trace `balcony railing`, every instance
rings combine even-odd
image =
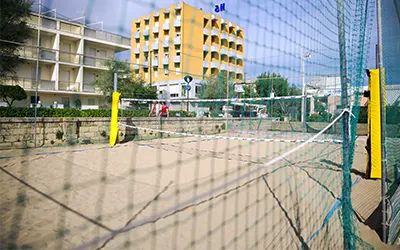
[[[203,34],[208,36],[209,34],[209,30],[207,28],[203,28]]]
[[[92,83],[85,83],[84,81],[83,86],[83,92],[93,93],[97,92],[101,92],[99,90],[92,85]]]
[[[63,62],[78,64],[80,64],[82,59],[82,55],[77,54],[69,52],[60,51],[59,54],[59,60]]]
[[[28,78],[19,78],[16,80],[6,80],[5,83],[7,85],[18,85],[25,89],[35,89],[36,87],[36,79]],[[38,89],[41,90],[55,90],[55,81],[48,80],[44,79],[39,79],[38,82]]]
[[[181,60],[180,56],[174,56],[174,63],[179,63]]]
[[[60,24],[60,30],[80,35],[81,33],[82,26],[81,28],[81,26],[73,25],[62,22]],[[86,36],[86,31],[85,34]]]
[[[94,38],[101,40],[112,42],[119,44],[130,46],[130,39],[122,36],[106,32],[102,31],[94,30],[86,28],[85,29],[84,35],[89,37]]]
[[[203,68],[208,68],[209,65],[207,61],[203,61]]]
[[[218,62],[211,62],[211,68],[218,68]]]
[[[228,50],[224,48],[221,48],[221,55],[228,55]]]
[[[87,66],[90,66],[103,68],[107,68],[107,66],[105,66],[106,61],[111,60],[113,60],[113,58],[98,58],[87,55],[84,55],[83,58],[83,64]]]
[[[80,90],[80,83],[64,81],[59,81],[58,90],[69,91],[75,92],[79,92]]]
[[[140,48],[134,48],[134,54],[139,54],[140,52]]]
[[[160,27],[156,26],[152,28],[152,32],[155,33],[159,33],[159,28]]]
[[[134,33],[134,38],[136,39],[140,38],[140,32],[138,31]]]
[[[204,51],[208,52],[209,50],[209,49],[208,45],[203,45],[203,51]]]
[[[174,27],[181,27],[181,20],[175,20],[174,23]]]
[[[170,28],[170,23],[164,23],[163,26],[163,30],[169,30]]]
[[[164,57],[162,60],[163,65],[168,65],[169,63],[169,58],[168,57]]]
[[[219,35],[219,31],[218,30],[213,28],[211,31],[211,35],[214,36],[218,36]]]
[[[54,51],[50,49],[40,49],[40,59],[47,60],[55,61],[56,59],[56,51]]]
[[[214,45],[212,46],[211,47],[211,52],[217,52],[218,53],[219,52],[218,48],[219,47]]]
[[[180,37],[176,37],[175,39],[174,37],[174,45],[180,45],[181,43],[181,38]]]

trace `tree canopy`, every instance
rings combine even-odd
[[[11,107],[14,101],[17,100],[19,101],[22,100],[26,99],[27,97],[25,90],[20,86],[18,85],[13,86],[11,85],[1,85],[0,83],[0,98],[4,101]]]
[[[206,78],[206,83],[202,92],[202,96],[200,97],[207,99],[213,99],[226,98],[227,96],[227,80],[225,74],[224,74],[220,72],[219,74],[212,76],[207,79]],[[229,83],[229,98],[230,98],[235,95],[234,91],[234,87],[232,83]]]
[[[117,73],[119,77],[118,78],[117,89],[120,94],[121,92],[121,98],[134,98],[153,99],[157,98],[157,90],[148,84],[141,78],[136,77],[132,74],[129,63],[120,61],[110,60],[105,63],[109,70],[102,73],[99,76],[93,83],[93,86],[97,88],[102,92],[104,96],[110,98],[112,94],[114,87],[113,81],[114,77],[114,73]]]
[[[6,42],[0,41],[0,81],[11,78],[13,79],[17,79],[17,70],[22,60],[18,55],[18,50],[19,44],[24,43],[31,35],[31,28],[26,24],[30,13],[30,8],[33,2],[29,0],[0,0],[0,38],[11,41],[12,42]]]
[[[259,97],[270,97],[272,90],[274,90],[275,96],[301,95],[301,90],[295,86],[294,85],[290,86],[289,87],[288,79],[281,75],[276,73],[264,72],[258,76],[255,84],[256,86],[257,93]]]

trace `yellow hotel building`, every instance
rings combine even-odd
[[[205,78],[222,72],[228,76],[228,81],[234,82],[243,80],[244,74],[244,28],[211,13],[206,14],[201,10],[182,2],[132,20],[131,59],[133,70],[137,76],[141,76],[148,82],[157,87],[160,93],[169,98],[183,98],[187,97],[184,87],[186,84],[183,79],[187,75],[193,76],[189,93],[189,98],[196,98],[200,92],[200,86]]]

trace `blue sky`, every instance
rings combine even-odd
[[[288,77],[291,83],[299,84],[301,72],[301,52],[311,51],[312,57],[306,60],[306,74],[310,75],[323,74],[332,74],[337,75],[339,71],[339,61],[336,10],[335,1],[319,0],[244,0],[240,1],[228,0],[215,1],[203,0],[188,0],[184,2],[202,9],[206,12],[213,12],[215,4],[224,2],[226,10],[221,17],[243,26],[245,30],[245,68],[246,78],[252,78],[264,71],[272,71],[280,73]],[[49,8],[56,8],[58,13],[73,18],[86,14],[87,22],[95,22],[104,21],[104,30],[130,36],[131,24],[132,19],[178,2],[174,0],[43,0],[43,4]],[[374,53],[370,53],[368,60],[368,67],[375,67]],[[375,21],[371,38],[371,48],[375,49],[376,38],[374,29]],[[129,53],[123,53],[120,58],[129,59]],[[346,6],[346,16],[350,16],[348,11],[353,6]],[[349,40],[347,46],[351,45]]]

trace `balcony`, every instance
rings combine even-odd
[[[170,10],[169,9],[165,9],[164,12],[164,14],[166,14],[170,13]]]
[[[159,17],[159,12],[155,12],[153,15],[153,17]]]
[[[144,31],[143,29],[143,36],[149,36],[149,29],[145,29]]]
[[[243,40],[241,39],[237,39],[236,42],[237,45],[243,45]]]
[[[66,91],[79,92],[80,90],[80,83],[73,82],[59,81],[58,91],[59,90]]]
[[[140,37],[140,32],[138,31],[134,33],[134,37],[135,39],[139,39]]]
[[[223,19],[221,19],[221,23],[222,25],[227,23],[226,22],[224,19]]]
[[[226,70],[227,71],[229,67],[227,64],[222,63],[220,66],[221,71],[222,70]]]
[[[243,60],[243,55],[238,53],[237,52],[236,57],[238,60]]]
[[[180,10],[182,8],[181,4],[177,4],[175,7],[175,10]]]
[[[87,66],[97,67],[104,68],[108,68],[105,66],[105,62],[108,60],[113,59],[111,58],[107,58],[101,59],[86,55],[84,55],[83,58],[83,64]]]
[[[234,26],[230,21],[229,23],[229,27],[233,27]]]
[[[162,64],[164,65],[168,65],[169,63],[169,57],[164,57],[162,60]]]
[[[209,34],[209,30],[207,28],[203,28],[203,34],[208,36]]]
[[[155,33],[159,33],[159,28],[160,27],[156,26],[152,28],[152,32]]]
[[[80,64],[81,62],[82,55],[77,54],[73,53],[60,51],[59,54],[59,60],[62,62],[77,64]]]
[[[203,45],[203,51],[204,51],[208,52],[209,50],[209,46],[207,45]]]
[[[180,56],[174,56],[174,63],[180,63],[181,59]]]
[[[212,13],[211,18],[214,22],[215,21],[219,19],[213,14]]]
[[[145,61],[142,63],[143,67],[144,68],[148,68],[149,62],[147,61]]]
[[[218,53],[219,51],[218,46],[213,45],[212,47],[211,45],[211,52],[215,52]]]
[[[207,61],[203,61],[203,68],[208,68],[209,66],[208,62]]]
[[[153,59],[152,62],[152,67],[158,67],[158,59]]]
[[[224,48],[222,48],[221,51],[221,55],[228,55],[228,50]]]
[[[7,85],[18,85],[25,89],[35,89],[36,87],[36,79],[28,78],[18,78],[17,81],[13,80],[6,80],[5,83]],[[55,81],[40,79],[38,81],[38,89],[41,90],[55,90]]]
[[[159,43],[157,42],[158,43],[154,43],[152,46],[152,50],[158,50],[159,48]]]
[[[234,51],[229,51],[229,58],[235,58],[236,56],[236,52]]]
[[[56,52],[50,49],[41,48],[40,51],[39,59],[46,60],[55,61],[56,59]]]
[[[229,66],[228,68],[229,72],[236,72],[236,68],[233,66]]]
[[[163,43],[162,44],[163,48],[168,48],[169,46],[169,40],[165,40],[161,42]]]
[[[149,19],[149,16],[147,14],[146,17],[145,15],[143,19],[146,21],[150,20]]]
[[[42,21],[42,25],[44,28],[55,29],[56,29],[56,22],[55,20],[47,19],[48,18],[43,18]]]
[[[133,67],[134,70],[139,70],[140,66],[138,64],[134,64]]]
[[[140,54],[140,48],[134,48],[134,54]]]
[[[175,20],[174,23],[174,27],[181,27],[181,20]]]
[[[231,36],[229,36],[228,41],[231,42],[235,42],[236,41],[235,37]]]
[[[85,29],[84,34],[85,36],[97,39],[115,43],[117,44],[121,44],[126,46],[130,46],[130,38],[125,37],[118,35],[102,31],[94,30],[86,28]]]
[[[228,40],[228,34],[227,34],[223,32],[221,34],[221,39],[224,40]]]
[[[181,43],[181,38],[179,37],[174,38],[174,42],[173,40],[174,44],[175,45],[180,45]]]
[[[219,31],[217,29],[213,28],[211,31],[211,36],[218,36],[219,35]]]
[[[37,59],[37,48],[29,46],[19,47],[19,56],[25,58]],[[56,61],[56,51],[55,51],[51,49],[44,48],[40,48],[39,53],[39,59],[45,60]]]
[[[236,68],[236,74],[243,74],[243,69],[241,68]]]
[[[211,68],[213,68],[218,69],[218,62],[211,62]]]
[[[163,26],[163,30],[169,30],[170,28],[170,23],[164,23]]]
[[[140,19],[138,19],[134,22],[137,24],[140,24]]]
[[[93,93],[97,92],[97,89],[90,83],[84,83],[83,86],[83,92]]]
[[[149,50],[149,46],[148,45],[144,45],[142,48],[143,53],[144,52],[148,52]]]

